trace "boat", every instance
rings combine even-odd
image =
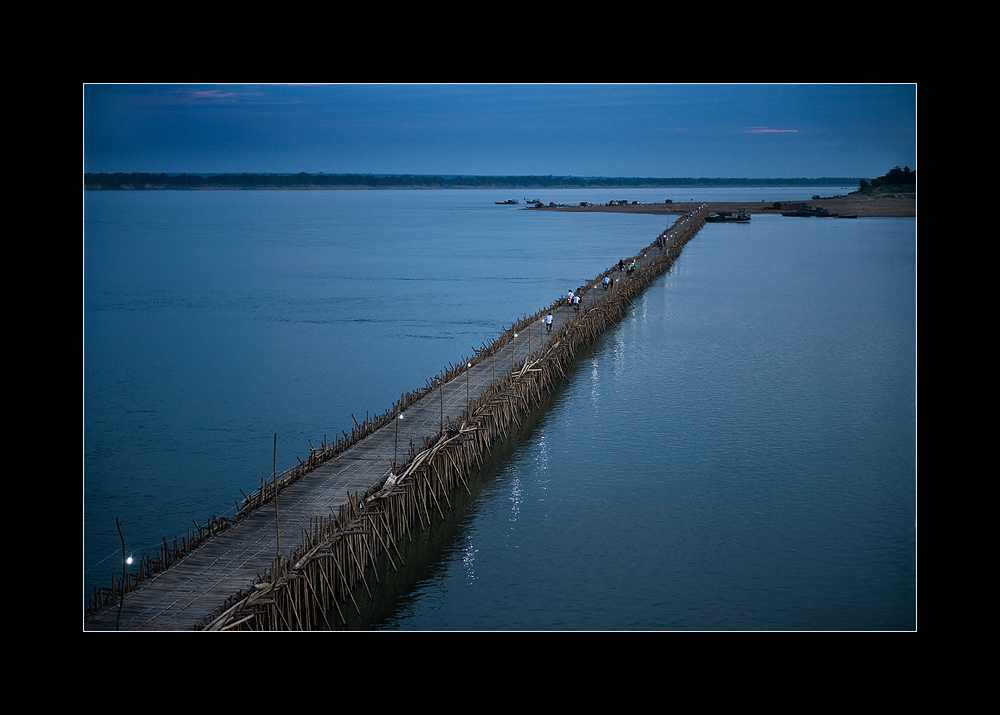
[[[495,204],[500,205],[514,205],[520,203],[516,200],[511,199],[501,202],[500,201],[496,202],[495,203]]]
[[[745,223],[751,221],[751,215],[743,209],[740,209],[736,212],[718,212],[707,217],[705,222],[718,222],[722,223],[727,222],[734,222]]]
[[[526,204],[542,204],[541,200],[537,199],[530,199],[532,200],[525,199]]]

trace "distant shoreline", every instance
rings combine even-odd
[[[332,186],[311,185],[293,186],[203,186],[181,187],[158,185],[125,185],[118,187],[110,187],[85,184],[83,188],[88,191],[340,191],[373,190],[377,191],[416,190],[439,191],[444,190],[491,190],[509,192],[521,192],[563,190],[616,190],[627,191],[639,189],[647,190],[651,189],[669,191],[686,189],[765,188],[844,188],[847,184],[786,184],[762,185],[709,184],[697,185],[600,185],[596,186],[572,185],[554,187],[548,186],[509,186],[505,185],[487,186],[441,186],[421,185],[405,186],[338,185]],[[524,199],[519,199],[520,203],[524,203]]]
[[[776,215],[802,207],[819,205],[837,217],[916,217],[916,194],[879,196],[854,193],[844,196],[808,200],[775,202],[771,201],[751,202],[683,202],[652,204],[596,205],[580,206],[547,206],[529,207],[524,210],[545,210],[549,211],[656,214],[687,214],[702,205],[707,205],[710,213],[744,210],[753,215]]]
[[[84,177],[84,190],[291,190],[442,189],[471,189],[507,191],[542,191],[548,189],[664,189],[791,187],[799,186],[822,187],[858,186],[861,179],[852,177],[787,178],[745,178],[723,177],[703,178],[681,177],[594,177],[552,176],[475,176],[336,174],[237,174],[229,173],[207,174],[175,174],[138,172],[88,173]]]
[[[668,191],[713,188],[791,188],[798,187],[838,189],[857,184],[857,180],[844,177],[824,177],[815,179],[643,178],[517,177],[468,176],[458,177],[397,175],[378,177],[371,175],[316,175],[303,173],[289,175],[239,174],[181,174],[177,175],[138,173],[84,174],[84,189],[88,191],[212,191],[445,190],[482,190],[531,193],[557,189],[580,191],[591,189],[612,190],[657,189]],[[842,217],[916,217],[916,194],[905,191],[915,187],[884,187],[875,192],[861,191],[830,197],[816,197],[810,200],[776,202],[772,201],[708,202],[710,212],[743,211],[759,215],[776,214],[809,206],[822,205],[830,214]],[[618,213],[667,214],[689,213],[704,202],[638,203],[616,202],[574,205],[534,204],[513,199],[512,204],[524,210]]]

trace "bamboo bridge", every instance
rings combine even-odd
[[[436,514],[444,519],[454,489],[467,489],[467,475],[489,455],[494,445],[519,427],[544,394],[555,390],[576,353],[623,317],[633,298],[672,266],[684,246],[704,225],[708,207],[702,206],[682,216],[623,266],[616,264],[577,290],[580,305],[572,307],[563,299],[517,322],[472,358],[447,368],[422,389],[404,395],[385,414],[356,423],[352,434],[314,448],[308,460],[266,482],[245,499],[234,519],[212,519],[184,538],[164,541],[158,554],[145,556],[132,573],[113,574],[110,587],[95,588],[84,614],[85,631],[266,630],[305,630],[331,627],[331,620],[344,621],[344,609],[357,607],[356,598],[371,597],[370,577],[379,558],[386,557],[392,569],[404,568],[398,545],[418,524],[425,529]],[[551,312],[551,329],[545,323]]]

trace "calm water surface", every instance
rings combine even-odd
[[[415,587],[371,627],[410,630],[510,630],[915,629],[915,234],[913,220],[799,221],[763,216],[748,226],[707,226],[685,250],[679,263],[636,302],[636,310],[580,360],[571,380],[509,456],[486,470],[465,520]]]
[[[409,592],[371,619],[368,627],[396,629],[514,629],[913,628],[915,623],[915,221],[899,219],[797,220],[768,217],[746,226],[708,226],[689,244],[677,266],[647,291],[626,320],[594,345],[552,404],[485,474]],[[121,519],[129,550],[150,554],[162,537],[185,533],[192,520],[233,513],[236,501],[270,475],[274,432],[279,433],[278,467],[287,468],[313,444],[352,425],[351,413],[377,412],[509,326],[649,242],[666,224],[664,217],[533,213],[492,204],[511,196],[489,192],[87,192],[85,204],[85,352],[84,589],[109,580],[120,545],[113,520]],[[623,192],[567,193],[544,201],[605,201]],[[626,197],[662,201],[660,193]]]

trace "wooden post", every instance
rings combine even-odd
[[[116,525],[121,540],[122,546],[123,574],[122,581],[121,596],[118,613],[116,620],[116,631],[119,629],[120,617],[123,604],[126,579],[126,566],[125,545],[118,518],[116,516]]]
[[[278,519],[278,487],[276,469],[276,445],[277,435],[275,432],[274,437],[273,468],[274,498],[275,510],[275,516],[277,551],[277,556],[280,562],[281,555],[280,542],[280,531]]]

